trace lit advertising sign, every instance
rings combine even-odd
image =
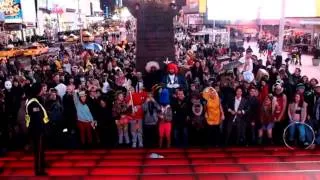
[[[316,3],[316,9],[317,15],[316,13],[317,17],[320,17],[320,0],[317,0]]]
[[[51,9],[53,5],[55,2],[54,1],[56,0],[37,0],[38,2],[38,7],[41,8],[47,9]],[[69,0],[65,0],[67,1]]]
[[[207,0],[199,0],[199,13],[203,13],[202,14],[206,13],[207,9]]]
[[[198,1],[200,0],[187,0],[187,6],[191,9],[199,7],[198,6]]]
[[[22,21],[22,13],[20,0],[0,0],[0,12],[2,12],[4,14],[5,18],[5,22],[8,23],[21,23]]]
[[[222,0],[224,1],[216,0],[207,0],[208,18],[210,20],[253,20],[258,18],[267,19],[279,19],[281,16],[282,4],[282,0]],[[300,0],[285,0],[285,17],[320,17],[320,0],[304,0],[303,2]],[[257,16],[260,14],[260,17]]]
[[[304,0],[302,3],[301,0],[286,0],[285,3],[285,17],[320,17],[320,13],[318,12],[320,9],[319,4],[320,6],[320,0]],[[278,19],[281,17],[282,1],[283,0],[262,0],[261,17],[264,19]]]
[[[257,15],[257,11],[259,3],[259,1],[257,0],[208,0],[207,3],[208,15],[208,19],[211,20],[249,20],[256,19]]]
[[[36,21],[36,16],[35,5],[35,1],[33,0],[21,0],[21,7],[23,14],[23,23],[28,24],[33,24],[31,25],[29,26],[35,25]]]

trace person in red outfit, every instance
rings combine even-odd
[[[266,98],[267,96],[268,98],[269,92],[269,87],[267,83],[267,80],[264,78],[262,78],[261,81],[261,85],[260,89],[259,98],[260,104],[264,104],[263,103]]]
[[[132,115],[131,113],[132,120],[130,121],[132,141],[132,147],[135,148],[137,147],[137,142],[139,143],[139,147],[142,148],[143,146],[143,131],[142,120],[144,115],[142,106],[144,103],[147,97],[147,94],[144,90],[143,92],[143,88],[138,88],[141,90],[136,90],[135,92],[134,88],[130,88],[129,95],[128,100],[129,98],[129,106],[131,106],[132,110]]]

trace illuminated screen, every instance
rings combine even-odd
[[[208,18],[210,20],[251,20],[259,18],[266,19],[280,19],[281,15],[282,0],[221,0],[207,0]],[[320,17],[320,0],[286,0],[285,13],[285,17]]]

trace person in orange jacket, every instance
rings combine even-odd
[[[206,100],[205,111],[206,126],[207,132],[207,139],[208,137],[207,143],[210,145],[218,146],[220,142],[220,126],[222,122],[225,118],[223,109],[220,100],[219,96],[217,92],[214,88],[210,87],[206,88],[205,88],[202,94],[203,98]]]

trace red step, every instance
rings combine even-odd
[[[284,173],[277,173],[275,174],[261,174],[257,175],[257,180],[285,180],[283,179],[292,180],[313,180],[312,176],[305,174],[300,173],[298,174],[299,173],[294,174]]]
[[[47,170],[48,174],[48,175],[53,176],[85,176],[89,174],[89,169],[87,168],[67,168],[63,167],[65,168],[57,167],[59,168],[50,168]]]
[[[165,175],[152,175],[148,176],[143,176],[142,175],[141,180],[196,180],[196,177],[191,175],[171,175],[173,176]]]
[[[184,179],[191,180],[205,180],[209,179],[228,180],[232,179],[241,180],[288,179],[298,180],[320,179],[320,150],[313,151],[299,150],[293,151],[282,148],[259,148],[261,147],[247,148],[237,147],[223,149],[219,148],[213,149],[127,149],[101,150],[83,150],[61,151],[50,151],[46,153],[46,159],[49,165],[47,169],[49,176],[55,179],[80,180],[86,179],[93,180],[105,179],[124,180],[172,180]],[[27,177],[26,180],[35,179],[33,169],[33,155],[17,152],[13,152],[4,157],[0,158],[0,165],[3,169],[0,179],[7,179],[7,176],[14,176],[13,178]],[[157,153],[165,157],[162,159],[149,159],[150,153]]]
[[[196,166],[195,168],[195,172],[198,173],[221,173],[236,172],[240,172],[245,170],[239,165],[204,165],[202,166]]]
[[[95,168],[92,170],[90,175],[122,175],[135,175],[140,173],[140,168],[136,167],[125,167],[119,168],[109,167],[106,167],[102,168]]]
[[[290,166],[290,164],[256,164],[258,165],[253,164],[251,165],[246,165],[247,170],[250,171],[262,172],[273,171],[284,171],[295,170],[295,167]]]

